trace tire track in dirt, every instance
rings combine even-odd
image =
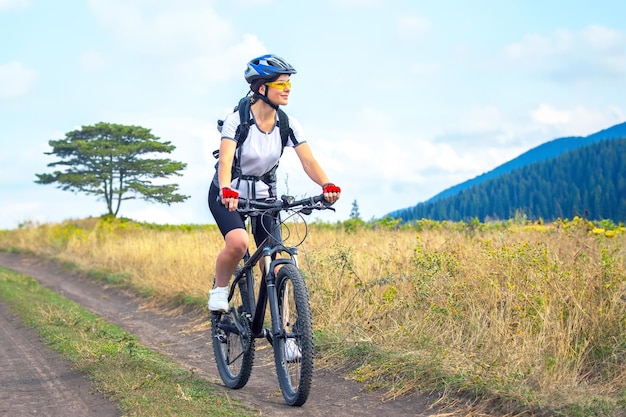
[[[12,314],[7,305],[0,301],[0,345],[2,352],[0,356],[0,416],[18,417],[23,416],[110,417],[122,416],[116,405],[92,390],[92,383],[78,371],[72,369],[70,364],[57,353],[48,348],[38,337],[33,329],[24,327],[16,316]]]
[[[138,298],[115,287],[101,284],[64,270],[53,262],[25,255],[0,252],[0,264],[17,272],[30,276],[57,293],[74,301],[107,320],[136,335],[140,343],[171,358],[184,367],[207,379],[220,388],[225,396],[241,399],[244,403],[260,410],[264,415],[279,416],[334,416],[430,416],[436,414],[427,410],[434,399],[420,396],[404,397],[396,400],[384,401],[375,393],[365,391],[355,382],[344,379],[339,373],[325,369],[315,371],[311,393],[307,402],[303,407],[291,407],[286,405],[279,390],[270,349],[267,342],[259,342],[252,375],[246,387],[235,391],[225,389],[221,384],[213,358],[210,336],[210,321],[208,317],[195,317],[158,312],[143,305]]]

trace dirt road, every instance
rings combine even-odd
[[[0,264],[17,272],[33,277],[43,285],[70,299],[137,336],[141,343],[172,358],[181,365],[221,387],[221,383],[213,360],[209,328],[196,318],[157,312],[142,306],[138,299],[115,288],[107,287],[63,270],[56,264],[33,257],[0,252]],[[87,416],[119,416],[114,405],[90,393],[84,378],[75,372],[53,352],[43,347],[32,330],[25,328],[0,303],[0,345],[5,354],[8,347],[12,354],[2,356],[0,379],[0,416],[42,415]],[[302,408],[286,407],[280,393],[266,342],[261,342],[250,381],[243,389],[235,391],[223,389],[224,395],[240,399],[247,404],[260,410],[264,415],[279,416],[429,416],[437,414],[428,411],[428,405],[434,400],[416,396],[383,402],[379,394],[363,391],[359,384],[344,379],[340,374],[330,370],[316,370],[309,400]],[[63,413],[45,412],[45,404],[62,406]],[[15,408],[17,403],[23,404],[21,409]]]
[[[49,349],[38,337],[34,330],[23,326],[17,317],[10,312],[5,304],[0,302],[0,385],[0,416],[14,417],[33,416],[104,417],[121,416],[116,405],[94,392],[89,381],[79,372],[71,368],[68,362],[62,359],[59,354]]]

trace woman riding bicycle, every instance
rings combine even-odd
[[[223,121],[217,169],[209,190],[208,202],[210,210],[225,240],[225,245],[216,258],[215,279],[208,303],[209,310],[226,312],[228,308],[228,283],[248,247],[248,236],[242,216],[236,211],[239,196],[250,199],[264,199],[276,195],[276,180],[268,181],[265,174],[277,164],[282,154],[283,145],[278,124],[278,109],[280,105],[287,105],[291,87],[290,76],[297,71],[283,59],[275,55],[264,55],[250,61],[245,72],[245,79],[249,83],[252,94],[250,112],[250,129],[247,137],[238,151],[236,133],[241,120],[238,110],[230,114]],[[322,187],[324,198],[332,204],[340,198],[341,190],[331,182],[313,155],[299,122],[290,116],[288,120],[292,132],[285,146],[294,149],[306,174],[316,183]],[[259,244],[266,238],[268,228],[260,225],[253,228],[255,243]],[[240,165],[241,175],[233,179],[232,170],[235,161]],[[255,221],[268,221],[266,217],[257,217]]]

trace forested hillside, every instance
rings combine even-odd
[[[605,140],[565,152],[556,157],[533,163],[466,189],[452,196],[422,203],[413,207],[391,213],[390,216],[408,221],[426,218],[436,220],[451,220],[455,221],[477,219],[481,221],[510,219],[520,214],[526,215],[529,219],[551,221],[561,218],[585,217],[591,220],[600,220],[609,219],[616,223],[626,220],[626,165],[624,161],[626,154],[626,138]]]
[[[594,144],[602,140],[613,139],[626,138],[626,122],[625,122],[583,137],[579,136],[558,138],[542,144],[501,165],[490,171],[464,182],[451,187],[439,193],[425,202],[433,202],[443,198],[452,196],[473,186],[478,185],[485,181],[489,180],[536,162],[547,160],[558,156],[565,152],[575,149]]]

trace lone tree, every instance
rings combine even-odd
[[[186,164],[168,159],[149,158],[161,153],[170,153],[176,148],[168,141],[162,142],[147,129],[143,127],[104,123],[99,123],[92,126],[84,126],[79,130],[69,131],[64,139],[50,140],[49,145],[54,149],[44,154],[60,157],[59,161],[48,164],[48,167],[67,166],[66,171],[56,171],[52,173],[36,174],[38,178],[34,183],[43,184],[59,183],[57,188],[94,195],[104,199],[107,205],[108,215],[117,216],[122,201],[137,198],[155,202],[168,204],[185,201],[189,196],[177,194],[178,184],[162,184],[160,180],[173,175],[181,176],[180,171],[186,168]]]

